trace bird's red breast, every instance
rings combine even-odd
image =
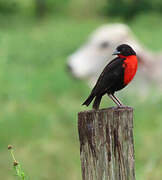
[[[138,61],[136,55],[133,55],[125,57],[126,59],[125,58],[123,66],[124,68],[124,85],[127,85],[133,78],[136,73],[138,64]]]

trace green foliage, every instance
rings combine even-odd
[[[129,20],[142,13],[142,14],[150,12],[157,12],[161,13],[162,11],[162,1],[158,0],[153,0],[155,1],[149,0],[140,0],[142,1],[134,0],[114,0],[107,0],[107,3],[104,9],[105,13],[110,16],[118,17],[122,17],[128,20]]]
[[[51,0],[47,0],[46,3],[46,5],[50,11],[53,11],[56,15],[56,13],[59,14],[64,13],[61,11],[66,10],[64,9],[68,7],[68,4],[70,0],[54,0],[56,1]]]
[[[82,0],[6,0],[1,0],[0,3],[0,13],[1,15],[8,14],[24,14],[25,16],[29,15],[31,16],[35,16],[35,14],[39,16],[47,14],[63,15],[67,14],[75,17],[76,16],[84,17],[87,16],[91,17],[91,16],[95,17],[96,16],[103,16],[105,15],[109,17],[119,17],[123,19],[130,20],[141,14],[148,13],[161,13],[162,11],[162,1],[160,0],[139,0],[141,1],[135,0],[95,0],[94,4],[90,1]]]
[[[8,14],[19,14],[19,13],[27,15],[34,15],[35,13],[36,12],[41,11],[45,11],[46,14],[52,13],[55,14],[65,14],[62,12],[66,11],[66,9],[68,5],[69,0],[33,0],[10,0],[8,1],[4,0],[0,0],[0,13],[1,15]]]
[[[18,9],[19,7],[16,0],[8,1],[4,0],[0,0],[0,14],[8,14],[15,13]]]

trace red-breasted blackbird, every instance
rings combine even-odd
[[[101,74],[98,79],[96,84],[92,90],[90,95],[89,96],[83,104],[84,105],[88,106],[92,101],[95,98],[93,105],[93,109],[98,109],[101,101],[102,96],[107,93],[110,98],[118,105],[116,106],[121,106],[123,105],[118,98],[114,95],[115,91],[117,91],[123,89],[133,78],[136,73],[138,63],[135,51],[128,45],[127,44],[123,44],[118,46],[113,54],[119,56],[114,59],[106,66]]]

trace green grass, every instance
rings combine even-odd
[[[12,144],[16,147],[15,156],[21,161],[24,170],[29,179],[40,180],[77,180],[81,179],[78,138],[77,129],[77,112],[86,109],[81,104],[89,92],[88,86],[83,82],[72,79],[66,71],[66,67],[67,56],[73,52],[84,42],[91,31],[98,26],[106,22],[105,20],[97,19],[78,20],[67,18],[52,17],[39,22],[18,17],[11,19],[9,18],[0,22],[0,87],[0,154],[1,158],[0,165],[1,169],[0,171],[1,179],[9,180],[18,179],[13,174],[7,149],[7,144]],[[131,97],[123,96],[125,103],[130,104],[135,107],[135,117],[134,126],[136,161],[136,172],[137,180],[160,180],[162,176],[162,146],[161,142],[162,118],[162,113],[161,109],[162,103],[162,96],[156,93],[156,88],[152,93],[149,99],[137,99],[135,96]],[[149,24],[142,25],[142,17],[139,17],[140,21],[136,21],[130,25],[135,33],[142,39],[143,43],[152,49],[157,51],[162,40],[161,31],[162,25],[158,22],[150,22],[151,31],[148,32]],[[153,28],[151,23],[154,23]]]

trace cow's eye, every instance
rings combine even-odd
[[[105,48],[109,47],[109,42],[105,41],[106,42],[102,42],[100,45],[100,48],[104,49]]]

